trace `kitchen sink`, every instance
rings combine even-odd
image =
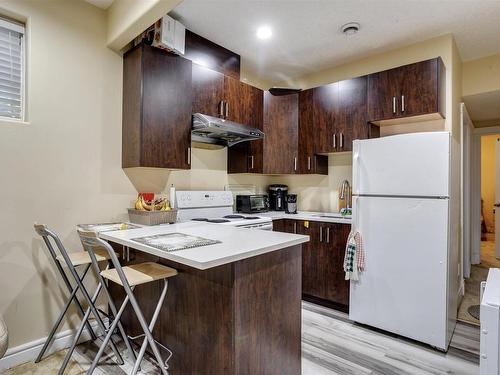
[[[315,217],[328,218],[347,218],[345,219],[351,218],[352,215],[341,215],[340,213],[338,214],[321,214],[311,215]]]

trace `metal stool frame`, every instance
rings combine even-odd
[[[89,375],[95,370],[107,344],[111,338],[111,334],[118,324],[127,304],[130,303],[138,319],[145,336],[131,374],[135,375],[139,369],[140,363],[145,353],[148,343],[151,348],[163,375],[168,375],[168,365],[162,360],[160,352],[152,334],[153,329],[160,312],[168,287],[168,282],[166,278],[164,280],[164,285],[158,302],[149,325],[148,325],[133,293],[135,286],[131,287],[113,248],[105,241],[97,237],[94,232],[90,232],[79,230],[80,237],[83,245],[89,253],[93,253],[95,248],[100,248],[104,247],[108,252],[112,263],[126,292],[126,296],[119,309],[105,339],[92,363],[90,368],[87,373]]]
[[[85,327],[89,329],[92,339],[97,338],[88,320],[91,312],[94,316],[99,327],[104,333],[108,332],[100,315],[98,309],[94,306],[102,286],[100,282],[92,298],[83,284],[83,279],[87,273],[92,263],[86,264],[83,275],[80,277],[76,268],[72,263],[64,246],[56,233],[48,229],[46,225],[38,224],[34,225],[35,230],[43,239],[56,263],[58,269],[71,292],[70,297],[52,330],[36,360],[39,361],[42,357],[70,305],[71,301],[76,300],[80,312],[83,312],[83,308],[78,300],[76,294],[78,290],[82,293],[88,305],[88,309],[84,312],[82,322],[78,331],[79,333],[74,338],[71,348],[67,353],[63,363],[59,370],[58,374],[63,375],[73,351]],[[76,283],[75,289],[72,287],[64,270],[61,264],[57,258],[55,249],[51,242],[52,239],[64,260],[69,271]],[[123,359],[112,339],[110,345],[119,362],[124,363]],[[128,341],[125,335],[124,340]]]

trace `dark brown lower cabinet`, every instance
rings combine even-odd
[[[324,222],[283,219],[273,221],[274,230],[283,232],[310,235],[310,241],[302,245],[302,291],[303,299],[344,311],[348,311],[349,299],[349,282],[345,280],[343,265],[346,242],[351,228],[350,225]]]

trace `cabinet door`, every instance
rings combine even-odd
[[[337,83],[321,86],[313,89],[313,103],[314,107],[313,112],[315,126],[314,130],[315,136],[315,148],[317,153],[324,153],[333,152],[337,150],[339,143],[338,135],[335,132],[335,119],[334,115],[338,101],[339,87]]]
[[[273,231],[289,233],[297,233],[297,224],[296,220],[290,219],[280,219],[278,220],[274,220],[273,223]]]
[[[349,303],[349,281],[345,281],[345,274],[343,270],[343,264],[345,252],[345,248],[350,229],[350,225],[340,224],[325,224],[326,234],[323,243],[325,258],[325,299],[334,303],[347,306]]]
[[[438,77],[439,59],[434,59],[404,66],[398,69],[399,86],[400,86],[398,102],[398,111],[401,117],[415,116],[427,114],[435,112],[439,112],[439,100]]]
[[[317,136],[314,127],[314,107],[313,96],[314,89],[309,89],[300,92],[299,95],[298,132],[298,169],[297,173],[302,174],[328,174],[328,156],[315,154],[315,137]]]
[[[368,121],[375,121],[389,119],[397,117],[398,113],[399,78],[399,70],[396,68],[368,75]]]
[[[140,166],[147,167],[182,169],[190,169],[190,163],[192,98],[192,65],[190,61],[153,47],[143,46],[143,54],[142,111],[141,143],[142,154]]]
[[[298,166],[298,94],[294,94],[279,96],[275,96],[267,91],[264,94],[264,131],[265,135],[264,144],[264,168],[263,172],[267,174],[292,174],[297,172]]]
[[[226,109],[227,119],[262,130],[263,128],[263,91],[259,89],[229,77],[224,77],[224,96],[226,104]],[[228,153],[228,173],[262,173],[263,169],[263,140],[242,143],[229,148]]]
[[[302,282],[303,286],[302,292],[306,295],[324,299],[325,297],[325,263],[326,265],[325,255],[322,247],[323,235],[323,223],[310,221],[308,224],[308,228],[305,227],[303,222],[297,225],[297,230],[299,234],[306,234],[310,236],[310,240],[306,248],[303,248]]]
[[[311,295],[317,294],[318,284],[317,280],[318,280],[316,255],[315,250],[316,246],[315,245],[316,238],[313,236],[313,232],[317,231],[312,222],[306,222],[301,220],[297,220],[297,234],[310,235],[310,241],[302,244],[302,294]]]
[[[352,141],[355,139],[366,139],[370,137],[369,126],[367,120],[367,77],[365,76],[339,82],[339,102],[338,109],[335,114],[336,120],[336,131],[339,136],[338,149],[341,151],[352,151]]]
[[[201,113],[215,117],[219,117],[223,115],[222,110],[222,102],[224,95],[224,75],[220,73],[203,67],[193,63],[192,70],[193,104],[193,113]]]

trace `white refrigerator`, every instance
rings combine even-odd
[[[399,135],[367,140],[355,140],[353,146],[353,212],[352,225],[362,236],[365,254],[365,271],[360,273],[359,280],[350,282],[350,304],[349,319],[387,331],[428,344],[442,350],[447,350],[456,321],[457,307],[458,258],[449,254],[454,251],[450,235],[450,170],[451,140],[449,132],[430,132]]]

